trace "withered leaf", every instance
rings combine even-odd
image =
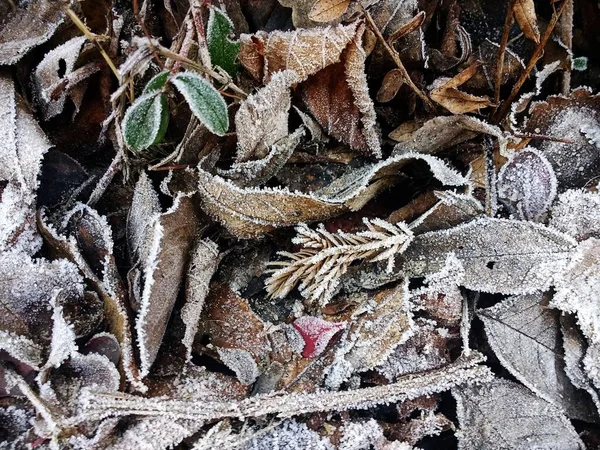
[[[0,251],[17,250],[33,255],[41,246],[41,240],[35,227],[36,194],[42,159],[51,145],[33,117],[26,107],[24,101],[17,96],[12,79],[8,75],[0,74],[0,127],[3,131],[4,138],[0,150],[0,182],[3,186],[0,197]]]
[[[309,19],[316,22],[329,22],[335,20],[345,13],[351,0],[317,0],[313,5],[308,15]]]
[[[32,76],[37,100],[43,112],[44,119],[47,120],[61,113],[65,105],[67,95],[67,91],[63,88],[58,98],[54,98],[54,92],[67,77],[72,74],[80,52],[87,38],[83,36],[73,38],[60,46],[48,52],[44,58],[36,68]],[[59,69],[63,64],[65,68],[64,73]]]
[[[442,160],[432,156],[413,153],[407,153],[350,172],[313,194],[294,193],[287,190],[274,188],[241,188],[217,176],[212,175],[199,167],[198,172],[198,192],[204,209],[223,224],[233,234],[239,238],[249,238],[261,235],[276,228],[290,226],[303,222],[321,221],[340,214],[350,209],[357,210],[385,188],[393,184],[399,170],[410,160],[418,159],[426,162],[436,178],[446,185],[459,186],[467,184],[468,180],[445,164]]]
[[[236,129],[238,138],[238,151],[236,157],[236,162],[241,163],[266,157],[272,145],[288,135],[288,122],[289,110],[291,105],[290,88],[298,80],[295,72],[287,70],[273,76],[268,84],[242,102],[235,118]]]
[[[354,313],[351,321],[339,344],[339,349],[336,353],[336,359],[328,376],[327,382],[329,386],[338,386],[354,372],[363,372],[371,369],[385,361],[399,345],[403,344],[414,332],[413,327],[412,317],[409,311],[407,283],[402,281],[395,287],[380,291],[357,309]]]
[[[267,83],[275,73],[286,70],[292,70],[297,74],[299,83],[328,66],[339,61],[343,51],[356,35],[358,23],[354,22],[348,25],[339,25],[335,27],[318,28],[313,30],[300,29],[288,32],[275,31],[270,33],[259,32],[254,35],[240,35],[241,47],[239,57],[240,61],[253,75]],[[315,57],[315,49],[319,49],[318,53],[319,57]]]
[[[519,384],[505,380],[498,379],[486,384],[462,386],[451,390],[457,402],[457,413],[460,425],[457,435],[461,449],[504,448],[520,449],[531,448],[558,448],[566,450],[580,450],[585,448],[574,428],[563,414],[556,407],[541,399]]]
[[[599,368],[600,342],[600,291],[598,287],[600,283],[599,269],[600,265],[600,239],[591,238],[580,243],[575,254],[566,270],[561,273],[557,280],[556,287],[557,292],[551,302],[551,306],[575,315],[580,329],[588,341],[588,348],[583,362],[585,369],[596,388],[600,388],[600,372]]]
[[[14,64],[22,58],[29,50],[46,42],[54,33],[63,20],[65,15],[61,3],[47,0],[35,0],[25,4],[26,6],[17,8],[5,18],[0,26],[0,65],[7,65]]]
[[[209,239],[201,239],[196,243],[190,258],[190,263],[187,271],[186,286],[186,296],[185,303],[181,310],[181,317],[186,327],[183,342],[187,350],[187,358],[190,359],[194,339],[197,332],[200,319],[206,297],[209,291],[209,282],[216,269],[219,262],[219,250],[217,245]]]
[[[381,87],[377,93],[376,98],[378,102],[383,103],[391,101],[396,95],[404,82],[404,77],[402,73],[399,69],[393,69],[386,73],[382,81]]]
[[[595,408],[586,393],[576,389],[566,376],[559,320],[559,312],[548,307],[541,294],[537,293],[510,298],[493,307],[478,311],[478,315],[484,323],[489,344],[504,367],[516,378],[538,395],[564,411],[568,417],[583,420],[593,420]]]
[[[448,254],[453,253],[464,268],[464,278],[460,281],[461,285],[477,291],[510,294],[519,294],[530,293],[548,288],[557,274],[564,270],[574,253],[576,244],[572,238],[555,230],[533,223],[514,220],[487,218],[480,218],[448,230],[435,231],[416,236],[409,248],[399,258],[404,261],[406,274],[413,276],[421,276],[438,271],[444,263]]]
[[[366,55],[362,47],[362,42],[365,26],[361,24],[357,29],[355,35],[341,54],[340,62],[330,65],[308,78],[301,86],[302,98],[315,118],[329,135],[353,148],[380,158],[381,151],[373,102],[370,97],[364,68]]]
[[[537,18],[534,0],[516,0],[513,5],[513,13],[516,21],[525,36],[537,44],[540,42],[540,35],[537,23]]]
[[[557,182],[552,166],[540,152],[531,148],[525,148],[507,161],[498,174],[497,188],[499,198],[505,200],[513,212],[518,217],[525,220],[538,221],[547,211],[556,196]]]
[[[141,301],[141,307],[136,320],[136,327],[140,352],[141,372],[143,376],[147,375],[156,357],[183,279],[196,230],[197,222],[195,210],[192,200],[184,195],[180,195],[175,199],[172,207],[164,213],[154,218],[150,225],[148,230],[152,237],[152,244],[146,261],[142,263],[144,268]]]
[[[439,79],[434,82],[434,88],[430,93],[430,98],[454,114],[462,114],[477,111],[481,109],[492,105],[492,101],[487,97],[476,96],[462,91],[457,88],[468,81],[476,72],[480,65],[479,63],[475,63],[451,79]]]
[[[592,237],[600,238],[600,196],[598,193],[588,192],[582,190],[568,190],[559,196],[551,210],[551,216],[549,221],[549,225],[560,231],[570,235],[579,241]]]

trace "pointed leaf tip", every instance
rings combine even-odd
[[[200,122],[204,124],[212,133],[221,136],[225,134],[229,127],[229,120],[227,106],[224,100],[218,91],[206,80],[197,74],[190,72],[182,72],[173,77],[171,81],[183,96],[190,107],[192,112]]]

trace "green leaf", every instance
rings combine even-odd
[[[206,80],[197,74],[192,72],[182,72],[173,77],[171,81],[181,93],[189,105],[192,112],[200,122],[204,124],[208,130],[217,135],[221,136],[225,134],[229,127],[229,120],[227,106],[223,98],[217,90]]]
[[[169,71],[163,71],[154,76],[146,85],[142,93],[142,94],[146,94],[152,92],[158,91],[163,89],[166,84],[168,77],[170,73]]]
[[[207,40],[208,48],[212,64],[220,67],[233,77],[237,72],[239,65],[236,60],[240,49],[240,43],[230,40],[228,36],[233,32],[233,24],[227,15],[220,9],[213,7],[210,10],[207,28]]]
[[[150,146],[161,142],[164,137],[168,124],[169,116],[166,96],[157,92],[151,92],[141,96],[130,106],[125,115],[122,125],[125,144],[132,150],[140,151],[146,149]]]

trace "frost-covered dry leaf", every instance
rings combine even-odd
[[[175,199],[172,207],[164,213],[153,218],[148,230],[153,239],[147,259],[143,263],[143,279],[140,310],[136,322],[136,328],[140,353],[142,375],[147,375],[157,355],[186,270],[190,252],[196,232],[197,222],[195,215],[195,210],[192,200],[184,195],[180,195]]]
[[[570,264],[557,280],[556,287],[557,291],[550,305],[568,313],[574,314],[577,318],[578,325],[588,342],[588,347],[583,362],[586,372],[597,388],[600,388],[600,366],[598,362],[600,353],[600,291],[598,287],[600,283],[599,269],[600,261],[600,240],[591,238],[580,243]]]
[[[545,101],[532,104],[524,131],[528,133],[534,133],[551,136],[568,142],[563,142],[552,140],[540,140],[535,142],[535,146],[548,160],[554,169],[559,185],[562,189],[583,186],[592,178],[600,174],[600,96],[591,94],[589,90],[581,87],[572,92],[569,97],[551,96]]]
[[[342,52],[355,36],[357,27],[357,22],[346,25],[339,25],[335,27],[318,28],[309,30],[303,29],[287,32],[275,31],[271,33],[259,32],[253,35],[244,35],[240,37],[241,46],[239,58],[242,64],[258,79],[269,82],[274,73],[286,70],[292,70],[298,75],[298,81],[302,81],[326,67],[339,61]],[[315,49],[319,49],[317,58],[315,58]]]
[[[331,65],[307,79],[301,86],[302,98],[313,115],[328,135],[366,154],[381,158],[381,147],[373,102],[370,98],[365,71],[365,64],[366,54],[362,47],[365,26],[361,25],[356,29],[356,34],[342,53],[340,62]]]
[[[292,325],[300,334],[304,341],[304,347],[302,351],[302,356],[306,358],[310,358],[318,356],[323,352],[334,335],[346,327],[346,322],[330,322],[314,316],[302,316],[294,321]]]
[[[498,379],[490,383],[475,385],[462,386],[451,390],[457,402],[457,412],[460,428],[457,434],[460,449],[466,450],[487,448],[492,449],[527,449],[536,448],[570,450],[580,450],[585,448],[576,431],[564,415],[556,408],[517,383],[505,380]]]
[[[60,84],[65,82],[73,72],[80,52],[87,38],[82,36],[71,39],[65,43],[47,53],[43,60],[37,66],[32,76],[34,88],[45,119],[45,121],[61,113],[64,108],[67,96],[67,91],[64,87],[58,98],[54,98],[54,91],[60,88]],[[60,69],[64,66],[64,70]]]
[[[255,237],[277,228],[295,225],[299,223],[323,220],[336,216],[350,209],[359,209],[379,192],[390,185],[399,170],[408,162],[414,159],[419,159],[426,162],[435,176],[445,185],[458,186],[467,184],[468,180],[454,170],[448,167],[443,161],[432,156],[413,153],[408,153],[349,172],[313,195],[291,192],[285,189],[269,188],[240,188],[232,183],[213,175],[199,167],[198,172],[198,191],[204,210],[217,219],[233,234],[239,238],[248,238]]]
[[[62,22],[65,16],[61,3],[49,0],[35,0],[24,4],[18,3],[18,7],[5,17],[0,25],[0,65],[15,64],[30,50],[46,42],[54,33]]]
[[[334,450],[333,446],[327,438],[322,437],[317,433],[309,429],[305,424],[290,419],[284,421],[280,425],[265,433],[254,438],[237,448],[245,450],[269,450],[277,448],[283,449],[298,450],[310,449],[319,450]]]
[[[481,218],[448,230],[435,231],[416,236],[404,254],[398,257],[397,267],[404,267],[405,274],[412,276],[422,276],[438,271],[445,262],[448,254],[453,253],[463,266],[466,273],[461,283],[464,287],[477,291],[493,293],[516,294],[530,293],[548,288],[559,273],[567,267],[577,245],[571,237],[547,227],[529,222],[503,219]]]
[[[433,88],[430,93],[430,98],[454,114],[463,114],[478,111],[483,108],[493,105],[491,99],[487,97],[478,96],[467,93],[458,89],[458,87],[465,83],[474,76],[480,64],[475,63],[461,72],[451,79],[443,78],[434,81]]]
[[[317,0],[313,5],[308,15],[308,19],[318,22],[329,22],[334,20],[344,14],[348,7],[350,0]]]
[[[549,224],[550,226],[571,236],[579,241],[592,237],[600,238],[600,194],[592,192],[587,192],[583,190],[568,190],[558,196],[557,200],[551,209]]]
[[[575,388],[568,379],[565,370],[558,311],[549,308],[542,295],[534,293],[510,298],[493,307],[478,311],[478,315],[484,323],[489,344],[504,367],[521,382],[542,398],[552,403],[572,418],[583,420],[593,419],[594,407],[586,393]]]
[[[243,101],[235,117],[235,121],[238,140],[238,151],[236,157],[236,162],[241,163],[266,157],[274,144],[288,135],[288,120],[291,103],[290,90],[291,86],[299,80],[294,71],[286,70],[279,73],[274,74],[267,85]]]
[[[513,12],[515,19],[523,33],[526,37],[536,43],[539,43],[540,39],[540,35],[537,23],[537,19],[534,0],[516,0],[513,4]]]
[[[381,291],[358,308],[353,314],[352,321],[340,341],[339,348],[336,352],[336,359],[328,376],[328,385],[333,386],[339,385],[344,379],[354,373],[367,371],[384,362],[396,348],[406,342],[414,332],[414,326],[409,308],[407,286],[406,282],[401,282],[396,287]]]
[[[41,240],[35,228],[36,193],[41,167],[42,158],[51,145],[31,114],[26,107],[25,102],[17,96],[12,79],[8,75],[0,74],[0,124],[4,137],[0,151],[0,182],[3,186],[0,197],[0,251],[16,249],[33,255],[41,246]]]
[[[191,255],[189,266],[187,272],[185,292],[186,297],[184,305],[181,310],[181,317],[185,325],[185,334],[183,342],[187,350],[187,360],[191,359],[192,348],[195,336],[198,330],[198,325],[209,289],[209,283],[215,271],[220,260],[219,255],[219,250],[217,244],[208,239],[201,239],[196,243]]]
[[[252,417],[276,414],[280,417],[286,417],[318,411],[338,411],[369,408],[375,405],[401,401],[448,390],[458,385],[490,382],[493,376],[488,367],[477,365],[483,361],[482,355],[472,352],[469,357],[464,357],[447,366],[442,370],[434,370],[401,378],[394,383],[346,391],[313,393],[273,394],[251,397],[238,402],[199,402],[180,400],[150,399],[126,394],[117,395],[88,392],[82,399],[82,406],[88,418],[99,418],[111,416],[143,415],[157,417],[169,417],[175,419],[208,420],[230,417]]]
[[[516,214],[518,218],[526,220],[537,221],[545,214],[555,198],[557,189],[557,181],[552,166],[540,151],[530,148],[526,148],[507,161],[498,174],[498,197],[507,202],[512,212]]]

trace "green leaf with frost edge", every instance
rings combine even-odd
[[[233,31],[233,24],[225,12],[217,8],[212,7],[209,14],[209,18],[207,26],[207,43],[212,65],[219,66],[232,77],[236,75],[239,65],[236,60],[240,50],[240,43],[232,41],[228,37]]]
[[[130,106],[125,115],[122,125],[125,144],[131,149],[137,151],[144,150],[153,145],[161,142],[165,135],[169,119],[166,95],[155,92],[151,92],[141,96]]]
[[[145,94],[158,91],[163,89],[166,84],[168,80],[168,77],[170,73],[169,71],[162,71],[153,77],[146,85],[142,93]]]
[[[217,135],[222,136],[226,133],[229,127],[229,120],[227,106],[223,98],[217,90],[206,80],[197,74],[192,72],[182,72],[172,78],[171,83],[175,85],[187,102],[192,112],[200,122],[204,124],[209,131]]]

